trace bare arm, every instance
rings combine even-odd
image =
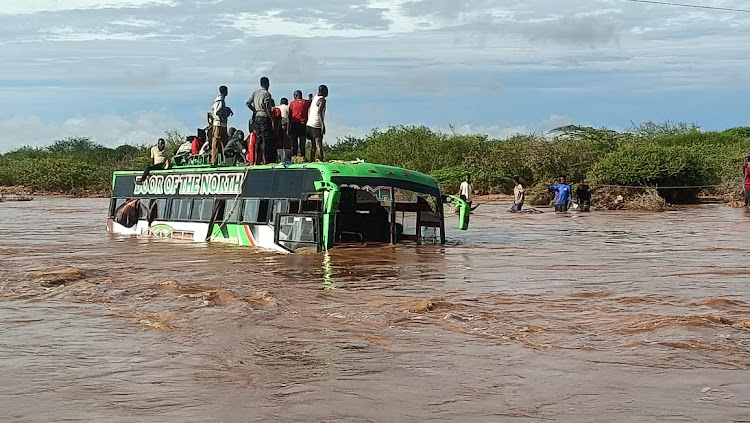
[[[324,98],[320,98],[317,103],[318,109],[318,113],[321,123],[322,128],[322,132],[325,136],[325,123],[324,119],[326,104],[326,99]]]

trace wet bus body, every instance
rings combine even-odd
[[[469,213],[468,205],[458,197],[442,195],[436,179],[423,174],[395,167],[362,162],[329,162],[301,164],[228,167],[186,166],[152,172],[144,181],[137,171],[119,171],[114,173],[107,229],[113,234],[162,237],[203,242],[220,242],[257,247],[283,252],[328,250],[336,245],[409,242],[420,243],[445,243],[444,203],[451,203],[460,211],[459,228],[467,229]]]

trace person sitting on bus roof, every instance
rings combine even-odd
[[[243,146],[244,138],[244,133],[240,130],[236,130],[229,142],[225,148],[225,158],[224,156],[225,165],[230,166],[236,165],[238,162],[243,163],[245,160],[243,153],[245,150],[245,146]]]
[[[202,129],[198,129],[198,136],[195,136],[192,141],[191,146],[191,153],[192,155],[196,155],[200,154],[200,151],[202,146],[205,141],[205,133]],[[201,131],[203,131],[203,138],[201,138]]]
[[[262,146],[259,140],[257,131],[252,124],[252,130],[246,141],[247,147],[247,160],[248,164],[252,165],[256,165],[263,164],[263,157]]]
[[[139,183],[143,183],[147,178],[151,170],[167,169],[169,165],[169,161],[167,156],[165,139],[159,138],[156,145],[151,148],[150,153],[150,157],[153,164],[147,167],[139,180],[135,182]]]
[[[173,155],[173,160],[176,165],[181,165],[186,163],[191,154],[193,140],[196,136],[186,136],[186,141],[179,146],[174,156]]]

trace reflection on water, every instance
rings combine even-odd
[[[110,237],[104,229],[107,200],[43,198],[28,203],[0,203],[0,373],[0,407],[9,421],[375,421],[635,421],[745,421],[750,415],[750,272],[745,265],[750,250],[745,235],[749,217],[742,211],[713,205],[660,214],[616,213],[510,215],[505,203],[485,205],[476,210],[469,232],[450,231],[448,246],[382,246],[336,249],[324,254],[280,255],[235,247],[153,239]]]

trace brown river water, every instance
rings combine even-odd
[[[283,255],[230,246],[111,236],[104,230],[108,199],[38,198],[30,202],[0,203],[0,422],[260,422],[407,422],[430,421],[481,422],[654,422],[659,421],[750,422],[750,214],[714,204],[658,214],[614,212],[509,215],[504,201],[477,208],[469,231],[449,230],[447,246],[386,246],[336,249],[327,254]]]

